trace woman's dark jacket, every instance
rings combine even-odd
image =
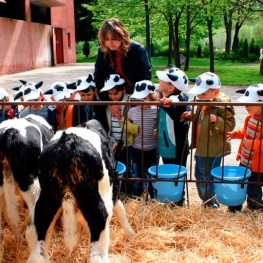
[[[151,80],[151,66],[148,55],[144,46],[136,42],[131,41],[131,45],[126,57],[122,59],[122,70],[125,75],[130,82],[130,84],[134,84],[139,81],[144,80]],[[95,65],[94,78],[94,82],[96,83],[96,87],[98,91],[99,96],[102,97],[101,100],[108,100],[107,96],[107,92],[99,93],[99,92],[104,86],[104,80],[111,74],[115,74],[115,70],[111,68],[110,64],[110,60],[104,58],[104,54],[99,47]]]

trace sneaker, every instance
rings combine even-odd
[[[228,212],[234,213],[238,211],[241,211],[242,209],[242,205],[237,205],[239,206],[228,206]]]
[[[210,203],[205,205],[206,208],[217,209],[219,208],[217,204],[215,203]]]

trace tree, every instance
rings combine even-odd
[[[245,39],[243,47],[243,55],[246,60],[248,57],[248,52],[249,54],[248,47],[248,43],[247,39]]]
[[[228,15],[226,12],[223,17],[224,17],[224,24],[226,32],[225,50],[226,55],[227,54],[230,54],[231,46],[231,42],[232,26],[232,17],[234,10],[232,9],[233,10],[229,10]]]
[[[202,53],[201,46],[202,45],[198,45],[197,52],[197,58],[201,58]]]
[[[250,54],[254,54],[255,52],[255,42],[254,38],[252,38],[249,45],[249,52]]]
[[[255,17],[262,12],[262,8],[263,4],[259,1],[255,2],[250,0],[236,0],[235,3],[236,8],[235,13],[235,21],[236,19],[235,26],[235,30],[232,47],[232,51],[236,53],[237,53],[239,48],[238,45],[238,38],[241,27],[244,25],[245,21],[255,19]]]
[[[217,14],[218,8],[218,2],[214,0],[207,1],[203,0],[201,2],[203,6],[202,7],[205,17],[207,25],[208,35],[209,43],[210,61],[210,72],[214,72],[214,53],[213,34],[213,22]]]
[[[95,39],[97,34],[97,29],[92,26],[92,22],[93,16],[92,12],[85,7],[85,4],[93,4],[95,5],[97,1],[93,0],[74,0],[75,18],[75,27],[76,41],[90,41]]]
[[[83,53],[86,57],[87,59],[90,53],[90,46],[88,41],[85,41],[84,45],[83,46]]]

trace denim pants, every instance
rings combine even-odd
[[[249,208],[255,210],[259,209],[263,209],[262,192],[262,185],[252,184],[248,184],[247,189],[247,204]],[[248,180],[250,182],[255,182],[262,183],[263,181],[263,173],[252,172],[251,175]]]
[[[221,161],[222,157],[206,157],[196,156],[195,171],[195,175],[196,179],[202,181],[196,183],[197,188],[199,196],[203,202],[210,199],[215,196],[215,187],[214,183],[208,183],[204,181],[209,180],[213,180],[213,178],[211,174],[211,170],[216,167],[220,166]],[[211,200],[210,204],[214,204],[215,202],[215,198]]]
[[[132,178],[132,174],[131,169],[132,171],[132,166],[131,161],[132,163],[132,157],[131,146],[127,146],[122,149],[119,158],[118,162],[119,161],[126,165],[126,171],[128,171],[123,174],[123,178],[128,178]],[[131,194],[132,192],[132,182],[130,181],[122,180],[121,184],[120,191],[123,192],[127,194]]]
[[[148,172],[148,170],[151,166],[156,165],[157,150],[156,148],[148,151],[145,151],[138,149],[132,147],[132,172],[134,177],[137,178],[151,178],[151,176]],[[150,182],[135,181],[133,185],[133,195],[137,196],[141,196],[142,192],[143,193],[144,189],[148,187],[149,193],[151,198],[156,198],[156,189],[153,188],[152,182],[148,181]]]

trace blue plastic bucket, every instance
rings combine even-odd
[[[115,168],[119,176],[120,177],[124,176],[123,175],[126,171],[126,166],[122,163],[118,161],[117,163],[117,167],[116,165],[116,161],[115,164]]]
[[[221,183],[215,183],[215,190],[217,199],[221,204],[229,206],[234,206],[241,205],[245,202],[246,198],[247,188],[247,184],[244,184],[245,181],[246,183],[251,175],[251,171],[242,166],[221,166],[212,169],[211,174],[213,177],[215,182],[222,181]],[[226,183],[228,182],[237,182],[235,183]],[[245,174],[246,171],[246,176]]]
[[[184,186],[184,181],[187,170],[184,166],[181,166],[173,164],[161,164],[163,165],[153,166],[148,169],[148,172],[154,177],[158,176],[159,179],[163,179],[172,180],[178,179],[178,181],[176,185],[174,181],[169,182],[163,181],[159,181],[153,182],[153,186],[157,191],[157,200],[158,200],[164,203],[175,202],[179,202],[183,198]],[[180,169],[180,174],[179,171],[179,167]]]

